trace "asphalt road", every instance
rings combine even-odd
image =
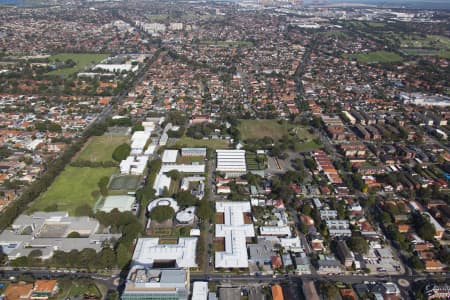
[[[365,276],[349,275],[320,275],[316,274],[302,275],[288,274],[272,276],[274,275],[249,276],[248,274],[213,274],[191,273],[190,278],[191,282],[196,281],[214,281],[234,286],[249,287],[261,284],[282,284],[293,287],[289,290],[295,298],[300,288],[302,279],[319,280],[326,280],[351,284],[376,281],[391,281],[397,283],[401,278],[410,282],[428,280],[445,279],[450,280],[450,273],[435,275],[404,275],[382,276],[369,275]],[[2,268],[0,271],[0,278],[7,279],[14,277],[16,278],[22,275],[29,275],[35,278],[69,278],[73,279],[84,278],[91,278],[105,285],[108,290],[116,290],[123,285],[125,277],[119,278],[119,275],[100,275],[96,273],[87,273],[85,272],[44,270],[40,269],[20,269]],[[399,286],[406,299],[410,298],[409,293],[410,289]],[[256,290],[252,293],[259,294]]]

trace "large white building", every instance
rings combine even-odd
[[[137,71],[139,67],[138,65],[133,66],[132,64],[98,64],[94,66],[93,70],[102,70],[110,72],[124,72],[122,71],[128,72],[132,71],[133,72]]]
[[[223,213],[224,220],[224,224],[216,224],[215,233],[216,231],[216,237],[223,237],[225,240],[225,251],[215,253],[215,268],[248,268],[248,256],[246,244],[246,239],[255,236],[253,224],[245,224],[244,217],[244,213],[251,213],[251,207],[250,202],[246,201],[244,202],[216,202],[216,211],[219,213]]]
[[[37,250],[41,251],[40,259],[48,259],[52,257],[55,251],[60,251],[69,252],[73,250],[80,251],[87,248],[93,249],[97,252],[101,251],[104,243],[113,239],[117,240],[122,234],[101,234],[97,233],[100,227],[99,222],[95,219],[88,217],[72,217],[66,212],[36,212],[31,215],[20,215],[13,223],[10,229],[4,230],[0,235],[0,249],[7,255],[9,259],[15,259],[22,256],[28,256],[32,251]],[[68,237],[72,232],[77,232],[81,237],[76,239]]]
[[[162,195],[165,187],[168,188],[170,187],[171,179],[165,173],[169,172],[173,170],[176,170],[181,173],[194,174],[201,174],[205,173],[205,165],[201,164],[168,164],[162,166],[159,173],[157,175],[153,187],[156,191],[156,195]]]
[[[246,167],[245,150],[216,150],[217,158],[217,164],[216,171],[225,173],[226,177],[238,177],[244,175],[247,171]]]
[[[191,237],[179,238],[179,239],[177,244],[159,244],[159,238],[140,238],[137,243],[132,259],[134,264],[142,265],[152,267],[154,263],[160,261],[160,262],[175,261],[176,267],[181,268],[192,268],[197,267],[196,256],[197,238]]]
[[[122,175],[123,174],[142,175],[145,169],[149,157],[146,155],[141,155],[137,156],[128,156],[127,159],[121,161],[120,165],[120,169]]]
[[[177,160],[178,154],[178,150],[172,150],[168,149],[170,150],[165,150],[163,153],[162,159],[162,163],[167,164],[175,164]]]
[[[151,132],[150,128],[149,130],[143,131],[138,131],[134,132],[131,138],[131,154],[135,155],[139,155],[143,153],[145,146],[150,138],[152,130]]]

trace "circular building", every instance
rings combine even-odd
[[[172,198],[158,198],[149,203],[147,207],[147,211],[150,212],[155,208],[159,206],[168,206],[172,207],[175,212],[177,212],[179,211],[179,207],[176,201]]]
[[[193,223],[195,219],[195,206],[190,206],[192,207],[187,207],[187,208],[177,213],[175,219],[176,217],[176,221],[181,224],[193,224]]]

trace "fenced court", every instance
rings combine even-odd
[[[112,178],[108,188],[111,190],[135,190],[137,187],[139,183],[140,177],[138,176],[130,175],[126,175],[120,176],[120,175]]]

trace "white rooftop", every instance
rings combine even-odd
[[[147,207],[147,211],[150,212],[155,208],[159,206],[169,206],[173,208],[175,212],[178,212],[179,208],[179,207],[175,199],[166,197],[168,198],[160,198],[156,199],[149,203]]]
[[[125,174],[142,175],[146,167],[149,156],[145,155],[141,155],[137,156],[129,156],[124,160],[122,160],[120,164],[120,168],[121,174]]]
[[[178,154],[178,150],[165,150],[162,157],[162,163],[176,163],[177,158]]]
[[[176,244],[159,244],[159,238],[140,238],[137,243],[133,256],[133,263],[135,264],[146,265],[151,267],[155,261],[162,261],[175,260],[177,267],[184,268],[188,268],[197,267],[196,260],[196,254],[197,238],[191,237],[179,238],[178,243]]]
[[[171,180],[165,173],[175,170],[182,173],[196,173],[203,174],[205,171],[205,164],[177,164],[175,165],[163,165],[160,170],[155,179],[153,187],[156,191],[156,195],[162,195],[165,186],[169,189]]]
[[[251,212],[250,202],[246,201],[247,202],[216,202],[216,211],[224,213],[224,224],[216,224],[216,237],[225,237],[225,251],[215,253],[215,268],[248,268],[248,256],[246,244],[246,238],[255,236],[253,224],[245,224],[243,214]]]
[[[217,166],[216,170],[224,172],[246,172],[245,150],[216,150],[217,156]]]
[[[291,231],[289,226],[262,226],[258,229],[260,229],[260,234],[263,235],[283,236],[291,236]]]
[[[208,291],[209,293],[208,286],[208,282],[196,281],[193,284],[192,298],[190,299],[195,300],[207,300],[208,298]]]

